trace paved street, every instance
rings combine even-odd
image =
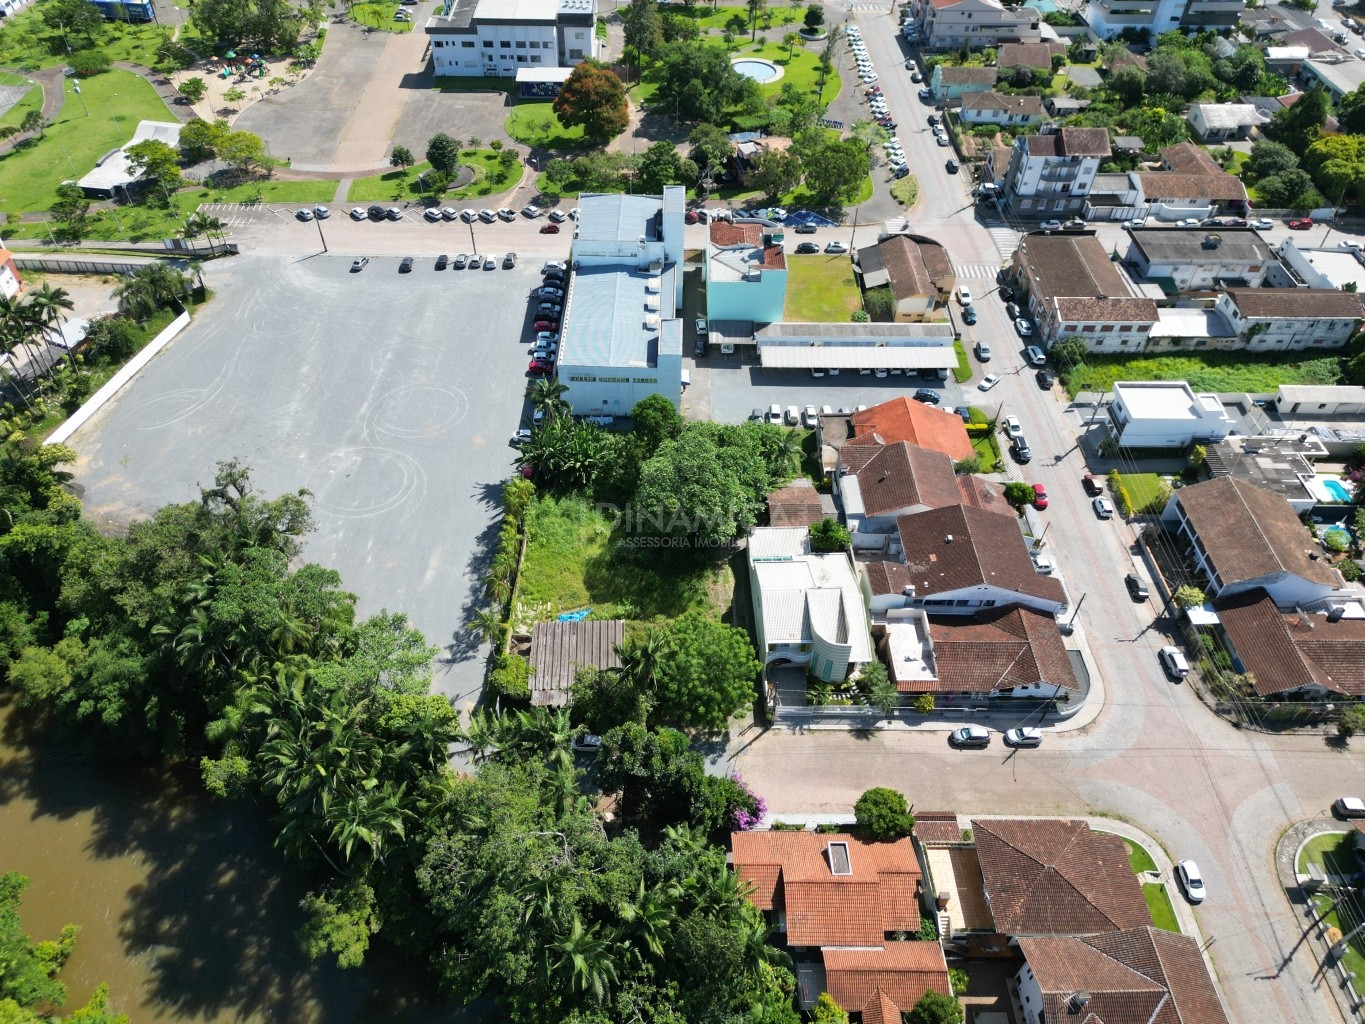
[[[436,687],[467,706],[482,682],[482,651],[463,627],[476,597],[500,489],[516,453],[507,443],[523,412],[526,300],[539,266],[526,260],[513,271],[433,271],[430,259],[420,259],[411,274],[399,275],[395,259],[376,259],[360,274],[350,274],[350,256],[305,258],[247,255],[213,264],[205,273],[217,296],[201,318],[72,439],[80,457],[74,475],[93,521],[116,528],[169,502],[193,500],[220,460],[237,458],[253,469],[258,490],[269,495],[304,487],[312,491],[317,530],[305,541],[305,557],[340,571],[344,586],[359,595],[360,614],[402,609],[440,650]]]

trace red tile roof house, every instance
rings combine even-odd
[[[748,897],[774,924],[796,962],[802,1005],[808,1009],[825,990],[847,1011],[862,1014],[864,1024],[895,1024],[929,989],[951,996],[947,967],[939,942],[903,939],[921,926],[917,896],[921,880],[920,867],[910,838],[887,843],[871,843],[848,834],[759,831],[732,834],[734,871],[753,887]]]

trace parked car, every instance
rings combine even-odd
[[[515,220],[518,213],[510,208],[500,208],[497,212],[497,217],[506,222],[511,222]]]
[[[817,229],[815,225],[810,223],[803,223],[796,226],[793,233],[800,234],[812,234],[816,233]]]
[[[925,404],[934,405],[938,405],[941,400],[940,394],[932,389],[921,388],[916,390],[913,396],[914,400]]]
[[[391,221],[399,221],[403,219],[403,215],[402,210],[398,207],[389,207],[385,212],[385,217]]]
[[[424,218],[429,222],[440,222],[442,218],[438,208],[429,208],[423,211]]]
[[[365,220],[367,215],[364,208],[357,207],[350,209],[349,214],[350,218],[355,221],[361,221]]]
[[[458,218],[458,212],[450,207],[443,207],[440,212],[443,220],[445,221],[452,222]]]
[[[367,217],[372,220],[381,220],[385,218],[385,211],[383,207],[378,205],[370,205],[366,211]]]
[[[550,220],[557,224],[561,223],[567,219],[567,215],[562,211],[557,209],[549,211],[548,218]]]
[[[1190,667],[1183,653],[1178,647],[1168,645],[1161,648],[1158,652],[1158,658],[1169,678],[1178,683],[1182,681],[1190,672]]]
[[[783,421],[783,415],[781,407],[775,404],[769,407],[765,417],[765,422],[771,425],[782,425]]]
[[[932,100],[932,91],[927,87],[923,87],[918,92],[919,100],[927,102]]]
[[[465,222],[470,223],[477,219],[478,219],[478,214],[474,209],[466,208],[461,210],[459,215],[461,220]]]
[[[1333,812],[1339,817],[1348,819],[1353,818],[1365,818],[1365,799],[1357,797],[1339,797],[1332,805]]]
[[[998,384],[1001,378],[999,374],[989,374],[978,383],[978,390],[985,392],[990,390]]]
[[[498,262],[495,256],[487,255],[483,263],[483,269],[486,271],[496,269]]]
[[[1021,316],[1021,308],[1015,302],[1006,300],[1005,310],[1008,318],[1013,321]]]
[[[1114,513],[1114,508],[1111,502],[1106,498],[1101,496],[1095,497],[1092,501],[1092,507],[1095,514],[1099,519],[1109,519],[1113,517]]]
[[[306,208],[302,208],[296,211],[296,218],[301,221],[307,222],[314,220],[314,215],[312,210]]]
[[[1035,748],[1041,746],[1043,735],[1041,729],[1029,727],[1007,729],[1003,735],[1004,742],[1008,746],[1016,748]]]
[[[1028,320],[1024,319],[1023,317],[1019,317],[1014,321],[1014,325],[1018,333],[1023,337],[1030,337],[1033,332],[1032,327]]]
[[[537,333],[558,331],[559,321],[555,319],[537,319],[533,325],[533,329]]]
[[[975,343],[974,350],[978,360],[983,363],[991,360],[992,356],[992,352],[988,343],[983,340]]]
[[[400,263],[399,268],[399,273],[407,273],[411,272],[413,265],[413,257],[404,257]]]
[[[526,441],[530,440],[532,432],[529,428],[519,428],[511,437],[509,443],[514,447],[520,448]]]
[[[542,209],[534,204],[529,204],[521,210],[521,215],[529,219],[534,219],[542,215]]]
[[[706,319],[702,318],[696,318],[694,326],[695,332],[698,336],[705,337],[709,336],[709,325]]]
[[[486,208],[479,211],[477,215],[478,219],[486,223],[492,223],[497,220],[497,212]]]
[[[949,141],[945,135],[941,134],[936,135],[936,143],[941,147],[946,147],[949,145]]]
[[[960,305],[965,306],[972,304],[973,296],[970,288],[963,286],[957,289],[957,298]]]
[[[1102,486],[1099,480],[1090,473],[1086,473],[1082,478],[1083,489],[1087,495],[1094,497],[1103,494]]]
[[[515,252],[509,252],[505,254],[502,265],[504,269],[513,269],[515,266],[518,258]]]
[[[1294,230],[1308,230],[1313,227],[1313,223],[1311,219],[1305,218],[1290,219],[1287,223],[1287,228]]]
[[[1200,226],[1200,220],[1197,218],[1184,218],[1177,221],[1175,226],[1182,228],[1196,228]]]
[[[1145,601],[1149,598],[1150,592],[1144,580],[1136,573],[1127,573],[1124,579],[1125,585],[1131,597],[1135,600]]]
[[[1260,230],[1268,230],[1274,228],[1274,221],[1268,218],[1258,218],[1250,222],[1250,227]]]
[[[574,740],[572,744],[574,750],[579,752],[588,753],[595,753],[601,747],[602,741],[602,737],[589,733],[584,733]]]
[[[974,748],[979,749],[990,746],[991,733],[986,727],[978,725],[967,725],[952,731],[949,735],[949,744],[960,749]]]
[[[556,234],[560,233],[560,226],[556,223],[545,223],[540,227],[539,232],[541,234]]]
[[[1204,882],[1202,875],[1196,863],[1192,860],[1183,860],[1176,865],[1175,874],[1185,892],[1187,900],[1192,904],[1198,904],[1204,901],[1206,893]]]
[[[1039,225],[1039,229],[1043,231],[1054,231],[1062,229],[1062,223],[1058,220],[1051,219],[1042,221]]]
[[[1046,369],[1039,369],[1035,374],[1035,379],[1039,387],[1044,390],[1051,390],[1055,379],[1052,373]]]
[[[361,257],[354,259],[351,265],[351,273],[357,273],[362,271],[369,261],[369,257]]]
[[[1032,503],[1035,509],[1042,510],[1046,509],[1049,504],[1048,496],[1045,489],[1044,485],[1039,483],[1035,483],[1031,486],[1034,492],[1034,498]]]
[[[434,269],[438,271],[442,271],[446,269],[449,261],[447,254],[440,254],[435,261]]]
[[[1031,450],[1025,438],[1020,435],[1011,440],[1010,450],[1015,460],[1020,464],[1026,464],[1030,462],[1032,457]]]
[[[966,325],[975,325],[978,321],[978,316],[973,306],[969,305],[962,311],[963,321]]]
[[[827,254],[843,254],[848,252],[848,248],[844,243],[836,241],[832,241],[826,244],[823,251]]]
[[[1030,364],[1036,367],[1040,367],[1046,365],[1046,354],[1037,346],[1031,345],[1026,347],[1025,354]]]
[[[483,258],[480,254],[475,253],[470,255],[467,266],[468,269],[473,270],[481,269]]]
[[[785,408],[784,419],[785,423],[790,426],[795,426],[799,425],[800,419],[800,412],[797,406],[790,405]]]
[[[811,242],[805,242],[798,245],[795,250],[795,254],[817,254],[821,251],[818,244]]]
[[[806,405],[802,414],[802,426],[807,429],[814,429],[817,423],[818,413],[815,405]]]

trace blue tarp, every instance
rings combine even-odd
[[[811,224],[820,227],[832,227],[837,226],[837,222],[811,211],[799,211],[789,212],[784,222],[789,225]]]
[[[557,617],[558,621],[567,622],[573,622],[585,620],[591,613],[593,609],[589,608],[582,610],[561,614]]]

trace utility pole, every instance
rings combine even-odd
[[[88,117],[89,113],[81,92],[80,84],[79,80],[73,79],[73,90],[79,99],[85,116]]]
[[[315,216],[314,221],[316,225],[323,248],[323,253],[328,252],[328,247],[323,233],[321,219]]]

